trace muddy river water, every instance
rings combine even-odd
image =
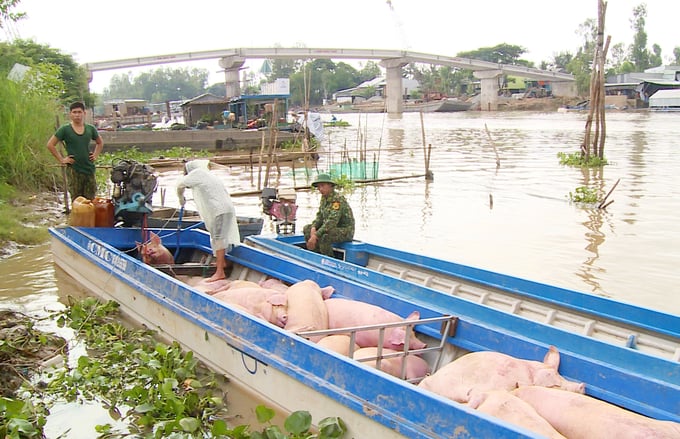
[[[341,162],[342,156],[356,158],[365,144],[367,162],[377,162],[379,178],[396,178],[376,184],[356,187],[347,195],[356,217],[356,239],[427,255],[636,304],[680,315],[680,295],[676,293],[680,278],[680,165],[675,156],[680,136],[680,114],[664,113],[608,112],[605,155],[610,164],[601,169],[587,171],[559,165],[558,152],[575,153],[582,142],[586,115],[578,113],[467,113],[423,114],[410,113],[393,120],[382,114],[343,114],[338,117],[351,123],[347,128],[327,128],[318,169],[324,171]],[[64,297],[78,288],[53,267],[48,245],[26,249],[0,263],[0,307],[19,309],[35,315],[60,307]],[[218,170],[232,194],[261,189],[262,174],[243,165]],[[571,202],[568,195],[581,186],[590,186],[605,194],[620,181],[608,199],[614,201],[604,210]],[[298,191],[297,230],[313,218],[320,198],[316,191]],[[270,186],[286,187],[307,185],[310,181],[301,169],[282,168],[270,176]],[[177,206],[173,188],[179,171],[163,171],[159,177],[165,206]],[[261,216],[259,196],[240,196],[233,199],[239,215]],[[431,145],[430,169],[434,177],[432,181],[425,180],[424,142]],[[264,233],[273,233],[274,225],[265,220]],[[63,426],[61,420],[51,421],[55,432]],[[154,195],[154,203],[160,202],[160,195]]]

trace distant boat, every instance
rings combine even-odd
[[[473,104],[472,102],[462,101],[456,98],[442,98],[444,99],[434,100],[426,102],[416,103],[404,103],[403,112],[457,112],[470,110]]]
[[[404,102],[402,112],[422,112],[426,113],[437,112],[457,112],[470,110],[476,104],[473,102],[463,101],[456,98],[444,98],[435,100],[416,102]],[[386,103],[382,100],[378,101],[369,101],[352,106],[354,110],[367,113],[377,113],[386,112]]]

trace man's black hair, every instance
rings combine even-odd
[[[71,111],[77,108],[79,108],[85,111],[85,107],[84,103],[80,102],[75,102],[70,105],[69,110]]]

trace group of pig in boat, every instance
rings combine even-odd
[[[427,346],[413,334],[407,335],[405,325],[385,328],[382,337],[376,329],[356,331],[354,337],[340,333],[307,336],[310,340],[325,348],[360,361],[413,383],[419,387],[550,438],[680,438],[680,423],[658,420],[641,415],[585,394],[585,384],[569,381],[559,374],[560,353],[552,345],[542,362],[522,359],[497,352],[483,351],[467,353],[434,371],[417,352]],[[196,289],[241,310],[294,333],[299,333],[387,324],[420,319],[417,311],[403,317],[370,303],[333,297],[333,286],[322,287],[312,280],[305,280],[289,285],[272,278],[257,283],[243,280],[226,280],[207,282],[202,277],[188,278],[187,283]],[[404,349],[406,338],[408,346]]]
[[[498,352],[483,351],[467,353],[434,371],[418,353],[427,345],[408,332],[405,325],[385,328],[382,333],[376,329],[356,331],[353,338],[346,334],[312,335],[306,337],[321,346],[408,381],[421,388],[550,438],[587,439],[604,438],[648,438],[680,439],[680,423],[653,419],[587,395],[584,383],[571,382],[559,374],[560,353],[552,345],[542,362],[517,358]],[[321,287],[311,279],[288,285],[273,277],[258,283],[245,280],[223,280],[208,282],[202,276],[185,279],[194,288],[251,315],[298,334],[310,332],[395,323],[420,319],[417,311],[403,317],[375,305],[359,301],[332,297],[334,290],[332,286]],[[144,262],[152,265],[174,263],[173,255],[162,245],[160,238],[152,232],[150,241],[137,247]]]

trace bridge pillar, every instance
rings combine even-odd
[[[480,111],[494,111],[498,110],[498,92],[500,88],[498,82],[498,78],[503,72],[500,70],[482,70],[473,72],[474,76],[481,80]]]
[[[244,57],[236,56],[230,56],[226,57],[222,57],[219,61],[220,67],[224,68],[225,74],[225,96],[228,101],[231,98],[240,96],[240,78],[239,73],[241,68],[244,64],[246,59]]]
[[[386,94],[385,98],[386,102],[386,110],[388,114],[401,114],[403,111],[403,97],[402,74],[402,67],[406,66],[408,63],[404,58],[395,58],[393,59],[384,59],[379,62],[386,70]]]

